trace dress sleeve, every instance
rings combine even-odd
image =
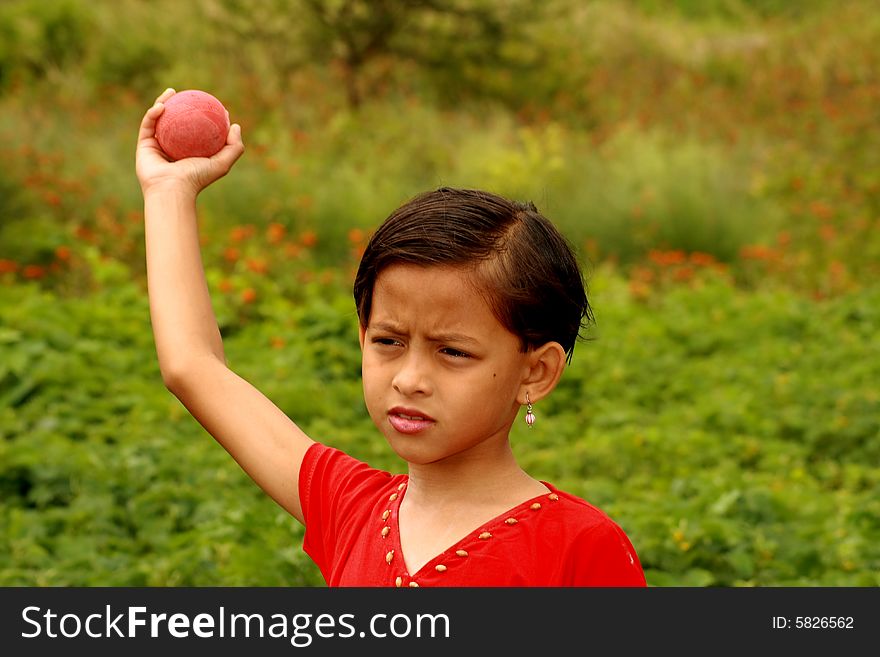
[[[621,528],[610,519],[586,532],[581,533],[575,541],[570,570],[571,586],[594,587],[646,587],[646,581],[640,561],[632,544]]]
[[[386,472],[377,470],[339,450],[320,443],[313,443],[306,452],[300,471],[298,485],[305,526],[303,549],[316,563],[325,579],[329,582],[334,568],[341,556],[361,530],[357,523],[362,514],[356,512],[375,487],[379,486],[391,476]]]
[[[304,551],[311,557],[320,568],[326,579],[327,575],[324,571],[326,560],[326,553],[324,536],[328,534],[327,525],[332,518],[331,514],[327,512],[330,506],[328,498],[320,488],[326,485],[327,477],[321,475],[326,473],[329,447],[317,442],[311,445],[304,456],[300,471],[298,484],[300,500],[306,529],[303,546]]]

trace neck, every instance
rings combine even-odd
[[[536,495],[546,488],[522,470],[517,463],[509,444],[504,444],[491,453],[475,454],[471,453],[446,459],[441,463],[419,464],[409,463],[409,482],[407,486],[406,501],[411,504],[421,506],[442,507],[448,505],[460,505],[463,499],[472,500],[475,505],[502,503],[512,496],[521,496],[530,490]]]

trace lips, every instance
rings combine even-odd
[[[400,407],[394,407],[388,411],[388,416],[389,422],[396,431],[400,433],[409,435],[416,434],[429,428],[436,422],[432,417],[416,409]]]

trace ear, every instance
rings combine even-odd
[[[360,348],[362,352],[364,347],[365,341],[365,337],[366,329],[359,321],[359,338]]]
[[[565,349],[557,342],[549,342],[529,352],[527,372],[522,381],[517,399],[520,404],[526,404],[526,393],[528,393],[529,401],[535,402],[547,396],[556,386],[565,368],[566,358]]]

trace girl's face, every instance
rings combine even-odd
[[[466,268],[396,264],[383,269],[375,283],[368,326],[361,329],[362,369],[365,400],[370,416],[399,456],[410,463],[424,464],[487,454],[507,444],[508,433],[519,407],[517,397],[529,370],[529,354],[520,351],[520,340],[499,322],[481,295],[472,287]]]

